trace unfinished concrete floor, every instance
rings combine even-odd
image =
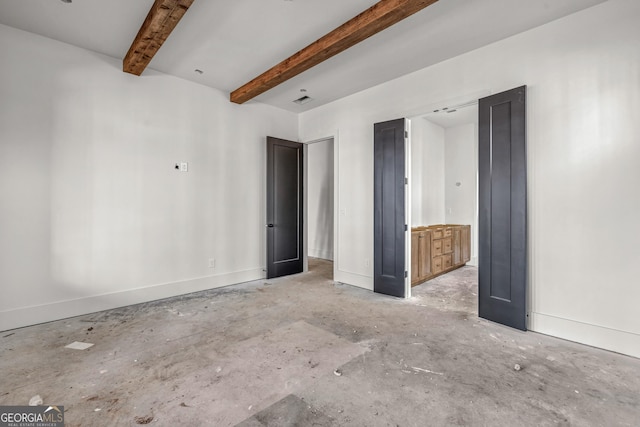
[[[415,288],[411,300],[393,299],[331,281],[332,263],[312,259],[311,272],[274,280],[266,280],[0,333],[0,405],[24,405],[38,393],[46,404],[65,405],[67,426],[105,426],[149,424],[167,426],[417,426],[477,425],[482,426],[626,426],[640,426],[640,360],[529,332],[524,333],[479,319],[476,313],[476,269],[469,266]],[[74,340],[96,344],[86,351],[63,348]]]

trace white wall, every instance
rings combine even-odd
[[[477,201],[478,143],[477,123],[469,123],[445,129],[445,212],[446,224],[466,224],[471,225],[471,260],[468,264],[477,265]]]
[[[304,113],[300,117],[301,138],[308,141],[339,132],[338,159],[338,256],[335,280],[371,289],[373,268],[364,262],[373,255],[373,123],[402,117],[413,117],[428,111],[426,107],[437,102],[482,91],[498,92],[528,84],[528,158],[530,329],[640,357],[640,318],[637,307],[640,296],[636,267],[640,262],[638,247],[640,196],[634,185],[640,181],[640,147],[637,118],[640,107],[640,3],[636,0],[610,0],[602,4],[521,34]]]
[[[121,61],[0,25],[0,236],[0,330],[260,278],[264,267],[264,215],[265,135],[297,139],[298,123],[296,115],[257,103],[238,106],[229,102],[225,93],[149,70],[140,78],[121,72]],[[189,172],[174,171],[175,162],[189,162]],[[208,268],[208,258],[215,258],[215,268]]]
[[[308,241],[308,256],[333,260],[334,218],[334,157],[333,140],[329,139],[308,144],[307,153],[307,179],[308,209],[307,213]]]
[[[423,118],[411,119],[411,190],[412,226],[419,226],[445,223],[445,129]]]

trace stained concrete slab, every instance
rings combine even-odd
[[[293,395],[289,395],[274,404],[241,423],[236,427],[262,427],[269,426],[292,427],[321,426],[332,426],[333,420],[312,407],[302,399]]]
[[[411,300],[393,299],[331,281],[332,263],[313,259],[308,273],[266,281],[259,281],[0,333],[0,405],[27,404],[30,398],[39,393],[47,404],[65,405],[67,426],[160,425],[239,425],[248,426],[314,425],[323,426],[537,425],[631,426],[640,425],[640,360],[534,333],[514,330],[477,318],[477,271],[469,266],[414,288]],[[82,352],[63,348],[72,341],[92,342],[96,345]]]

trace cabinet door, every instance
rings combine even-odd
[[[453,265],[458,265],[462,263],[462,243],[461,241],[462,227],[456,227],[453,232],[453,243],[454,247],[453,256]]]
[[[447,254],[449,255],[443,255],[442,258],[442,266],[443,270],[446,270],[452,267],[452,254]]]
[[[430,276],[431,276],[431,231],[424,231],[420,233],[419,243],[420,247],[419,270],[420,278],[424,280]]]
[[[462,257],[462,262],[465,263],[470,261],[471,257],[470,258],[471,246],[471,239],[470,226],[464,226],[461,230],[461,235]]]
[[[411,234],[411,282],[414,283],[418,281],[420,276],[420,240],[420,232],[413,231]]]

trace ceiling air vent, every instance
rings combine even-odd
[[[295,103],[301,105],[305,104],[313,100],[312,99],[311,97],[305,95],[293,101]]]

